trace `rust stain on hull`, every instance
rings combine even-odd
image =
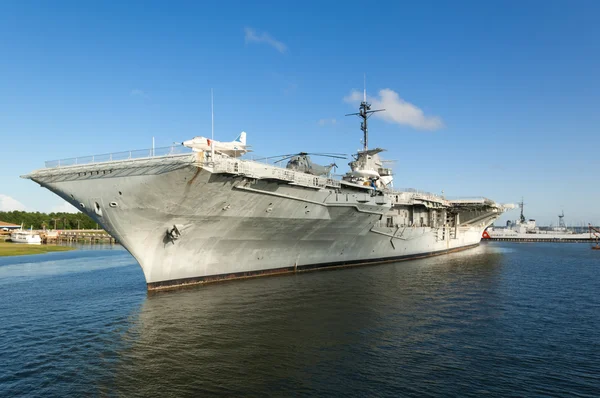
[[[196,172],[195,172],[193,177],[186,183],[189,185],[191,185],[193,183],[200,173],[202,169],[201,168],[197,168]]]

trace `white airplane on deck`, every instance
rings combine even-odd
[[[233,157],[238,157],[246,153],[251,151],[246,143],[246,132],[242,132],[234,141],[228,142],[222,142],[205,137],[199,136],[187,141],[182,142],[182,145],[191,148],[196,152],[210,151],[213,150],[218,153],[224,154]]]

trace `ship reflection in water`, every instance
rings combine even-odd
[[[132,345],[122,353],[123,361],[118,371],[119,390],[126,392],[184,394],[192,391],[235,395],[268,393],[286,396],[298,393],[334,395],[349,393],[360,396],[379,395],[477,395],[484,391],[504,394],[515,388],[524,391],[544,391],[538,378],[551,378],[559,373],[555,362],[543,359],[555,349],[537,341],[545,327],[538,322],[548,308],[532,314],[527,309],[543,304],[542,294],[522,288],[530,284],[504,272],[505,260],[511,261],[512,248],[484,245],[476,249],[450,256],[384,266],[358,268],[209,286],[202,289],[152,295],[144,302],[138,319],[126,340]],[[569,384],[577,383],[570,375]]]
[[[370,267],[305,274],[289,277],[264,278],[237,283],[214,285],[201,289],[153,295],[145,302],[134,330],[135,340],[126,355],[133,360],[125,368],[125,372],[135,372],[119,380],[136,380],[147,377],[146,393],[157,392],[166,393],[175,385],[183,386],[184,390],[193,389],[237,395],[250,392],[275,391],[287,396],[297,390],[309,393],[324,391],[332,393],[352,387],[352,391],[368,393],[372,388],[395,389],[399,374],[409,375],[415,371],[412,360],[428,361],[432,366],[443,361],[432,348],[435,341],[457,331],[456,311],[472,302],[497,282],[498,255],[484,255],[481,248],[446,259],[447,263],[440,259],[386,267]],[[466,285],[471,285],[469,298],[461,295]],[[463,263],[468,258],[478,265],[474,267]],[[459,269],[469,267],[468,275]],[[156,386],[151,380],[160,380]]]
[[[6,283],[11,277],[0,272],[2,287],[3,348],[7,355],[5,376],[0,376],[0,396],[36,393],[41,396],[60,395],[69,392],[75,395],[186,396],[214,394],[241,395],[289,395],[478,396],[483,393],[531,395],[600,394],[600,361],[597,356],[600,300],[596,294],[600,286],[600,257],[583,245],[540,244],[518,245],[491,243],[463,252],[416,261],[223,283],[185,290],[147,294],[139,266],[132,264],[74,274],[21,280]],[[25,294],[29,296],[10,312],[7,295]],[[100,259],[105,265],[115,261],[115,256]],[[119,260],[129,256],[123,251]]]

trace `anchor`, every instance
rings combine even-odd
[[[179,230],[176,226],[177,225],[172,225],[174,226],[170,229],[167,229],[166,234],[166,239],[172,243],[174,244],[177,239],[181,236],[181,234]]]

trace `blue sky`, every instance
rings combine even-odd
[[[165,2],[50,2],[4,1],[0,5],[0,205],[5,207],[14,200],[29,210],[47,211],[63,207],[62,200],[20,176],[42,166],[45,160],[150,147],[154,135],[157,147],[210,133],[210,88],[215,92],[215,138],[230,141],[243,129],[257,154],[274,155],[299,151],[353,152],[360,147],[359,119],[343,116],[357,110],[353,90],[361,91],[365,72],[370,99],[392,110],[370,120],[370,145],[387,148],[386,158],[395,160],[395,186],[412,187],[453,196],[485,196],[503,202],[515,202],[525,196],[527,216],[545,223],[555,222],[563,209],[568,223],[600,222],[598,170],[598,127],[600,123],[600,46],[600,3],[592,1],[447,1],[346,3],[326,2]]]

